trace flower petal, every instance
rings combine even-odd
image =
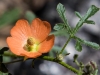
[[[18,20],[16,24],[11,30],[11,36],[14,37],[18,38],[22,40],[27,39],[29,37],[27,36],[32,36],[30,27],[27,21],[25,20]]]
[[[17,55],[22,56],[20,54],[24,51],[23,46],[23,42],[20,40],[12,37],[8,37],[7,39],[7,43],[9,47],[11,52]]]
[[[44,41],[40,44],[40,48],[39,48],[38,52],[43,53],[45,53],[49,52],[54,44],[55,35],[54,37],[54,35],[51,35],[47,37],[45,41]]]
[[[34,38],[38,40],[40,41],[38,42],[41,42],[45,40],[49,34],[51,30],[51,28],[50,24],[46,21],[42,21],[38,18],[37,18],[33,20],[31,26],[32,31],[33,35]]]
[[[21,55],[26,57],[27,58],[36,58],[42,55],[41,53],[37,52],[31,52],[23,51],[23,53],[21,53]]]

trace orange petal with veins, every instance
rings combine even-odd
[[[16,38],[12,37],[8,37],[7,39],[7,43],[9,47],[11,52],[15,54],[20,56],[20,54],[24,51],[23,46],[24,42]]]
[[[48,36],[51,30],[51,28],[50,24],[46,21],[42,21],[38,18],[37,18],[33,20],[31,26],[33,37],[38,40],[40,41],[38,42],[41,42],[45,40]]]
[[[49,52],[54,44],[55,35],[54,37],[54,35],[51,35],[47,37],[46,40],[41,43],[40,42],[40,47],[38,51],[38,52],[42,53],[46,53]]]
[[[32,35],[31,31],[30,26],[26,20],[18,20],[16,24],[11,30],[11,36],[14,37],[18,38],[22,40],[24,40],[28,38],[29,36],[33,36]]]

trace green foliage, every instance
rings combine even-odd
[[[88,10],[85,16],[83,16],[87,19],[94,15],[94,14],[100,10],[100,8],[96,7],[95,5],[91,5],[91,6]]]
[[[54,27],[55,30],[61,30],[65,28],[64,24],[62,23],[57,23]]]
[[[83,42],[84,44],[93,48],[97,50],[99,50],[100,48],[100,46],[96,43],[88,41],[83,40]]]
[[[66,33],[68,33],[66,29],[61,29],[63,30],[54,31],[49,34],[54,34],[56,36],[64,36],[68,37],[68,34]]]
[[[98,75],[98,69],[96,69],[93,74],[94,75]]]
[[[55,54],[60,53],[61,47],[57,46],[54,46],[50,52],[49,53],[50,56],[55,56]],[[62,54],[65,55],[67,54],[66,50],[64,50]]]
[[[20,10],[16,8],[9,11],[6,11],[4,14],[0,15],[0,27],[5,26],[3,25],[7,25],[14,22],[15,21],[20,17]]]
[[[89,18],[95,14],[95,13],[99,11],[99,8],[93,5],[92,5],[84,16],[82,18],[81,15],[77,12],[75,13],[80,19],[78,23],[77,23],[75,28],[74,29],[73,34],[75,34],[83,24],[83,23],[94,24],[96,23],[90,20],[87,19]]]
[[[90,24],[95,24],[95,22],[91,20],[86,20],[85,23]]]
[[[0,72],[0,75],[13,75],[9,73],[4,73]]]
[[[98,50],[100,49],[100,45],[99,45],[96,43],[88,41],[83,40],[75,36],[75,35],[80,28],[84,23],[91,24],[95,24],[95,22],[91,20],[87,20],[92,16],[98,11],[99,11],[99,8],[93,5],[92,5],[84,16],[81,16],[79,12],[75,12],[76,16],[80,19],[78,23],[77,23],[75,28],[72,29],[68,23],[68,21],[65,14],[66,14],[65,8],[60,2],[57,6],[57,11],[59,15],[63,22],[64,23],[59,23],[54,26],[54,28],[56,31],[57,32],[53,32],[50,34],[61,35],[66,35],[67,32],[69,35],[69,36],[68,40],[67,40],[62,48],[57,46],[54,46],[50,52],[50,56],[56,56],[58,57],[56,58],[61,58],[62,61],[64,55],[68,55],[68,54],[65,49],[65,48],[68,44],[70,40],[74,38],[76,40],[76,44],[75,47],[77,51],[81,52],[82,50],[82,44],[84,44]],[[78,75],[82,75],[91,74],[97,75],[98,70],[97,68],[93,68],[94,66],[94,64],[93,63],[87,66],[88,67],[84,66],[85,65],[81,62],[78,62],[77,57],[78,59],[78,55],[76,54],[75,53],[74,60],[74,61],[79,68],[79,70],[76,69],[61,61],[55,61],[55,57],[54,58],[42,56],[37,58],[42,58],[47,60],[56,62],[60,64],[74,72],[78,74]],[[20,13],[18,9],[14,9],[10,11],[8,11],[1,16],[0,19],[0,27],[7,24],[14,22],[15,20],[19,18],[19,15]],[[8,74],[8,69],[6,67],[4,62],[3,61],[3,55],[8,49],[9,48],[5,47],[1,49],[0,52],[0,74],[8,75],[12,75],[9,73]],[[27,11],[29,12],[26,12],[25,16],[28,21],[30,22],[36,17],[33,12]],[[16,57],[14,55],[12,56],[12,55],[9,52],[9,56],[14,57],[13,56]],[[32,65],[34,68],[34,59]],[[87,69],[86,70],[86,73],[85,70],[83,68]],[[92,65],[92,69],[91,67]]]
[[[67,32],[68,32],[70,36],[69,39],[72,38],[76,37],[75,35],[80,28],[84,23],[91,24],[95,24],[95,22],[91,20],[89,20],[87,19],[94,15],[98,10],[99,12],[99,8],[93,5],[92,5],[84,16],[81,16],[79,12],[75,12],[76,16],[79,17],[80,20],[79,21],[76,25],[77,26],[73,29],[69,26],[65,13],[66,13],[65,8],[60,2],[57,6],[57,11],[60,17],[63,21],[63,23],[57,23],[54,27],[55,31],[56,29],[59,34],[58,30],[59,31],[63,30],[67,30]],[[82,50],[82,44],[84,44],[91,47],[95,49],[100,49],[100,46],[96,43],[95,43],[88,41],[83,40],[77,37],[78,38],[75,38],[76,42],[76,43],[75,47],[77,51],[81,52]],[[63,48],[61,50],[61,54],[63,52],[66,44],[65,44]],[[65,33],[63,31],[62,35],[63,33],[65,34],[67,33]],[[66,41],[68,42],[71,40]],[[59,49],[54,49],[57,50]]]
[[[99,8],[93,5],[89,8],[89,9],[85,15],[85,16],[82,17],[79,12],[75,12],[76,16],[78,16],[80,19],[75,28],[74,29],[73,35],[74,34],[75,34],[83,24],[84,23],[91,24],[95,24],[95,22],[91,20],[89,20],[87,19],[94,15],[98,10],[99,12]],[[91,42],[83,40],[79,38],[75,39],[78,40],[75,47],[77,49],[75,50],[81,51],[82,49],[81,43],[82,44],[84,44],[91,47],[95,49],[100,49],[100,46],[96,43]]]
[[[95,22],[91,20],[87,20],[83,23],[91,24],[95,24]],[[75,11],[75,15],[79,18],[81,19],[82,17],[79,12]]]
[[[64,24],[62,23],[59,25],[58,23],[59,27],[56,27],[54,25],[54,30],[56,28],[56,30],[58,30],[61,28],[66,27],[69,34],[71,34],[71,32],[72,32],[67,20],[65,13],[66,13],[65,8],[60,2],[57,6],[57,11],[61,19],[63,20]],[[61,25],[62,25],[62,26],[61,27]],[[59,29],[57,29],[57,28],[58,28]]]
[[[57,11],[60,17],[63,21],[65,23],[67,23],[67,21],[65,13],[66,13],[65,8],[60,2],[57,6]]]
[[[79,12],[75,11],[75,15],[79,18],[81,19],[82,17]]]
[[[99,50],[100,48],[100,46],[96,43],[88,41],[83,40],[77,37],[73,37],[77,40],[82,44],[84,44],[93,48],[97,50]]]
[[[77,41],[75,47],[77,51],[81,52],[82,50],[82,46],[80,41]]]
[[[25,14],[25,18],[29,21],[30,24],[32,21],[36,16],[33,12],[29,11],[28,10]]]

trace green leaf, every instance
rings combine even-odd
[[[4,73],[0,71],[0,75],[13,75],[9,73]]]
[[[81,42],[81,44],[84,44],[97,50],[99,50],[100,48],[100,46],[96,43],[88,41],[83,40],[75,36],[74,38],[77,40]]]
[[[64,29],[64,24],[63,23],[59,23],[55,25],[54,28],[56,30],[60,30]]]
[[[93,74],[94,75],[98,75],[98,69],[96,69]]]
[[[79,12],[75,11],[75,15],[81,19],[82,17]]]
[[[89,20],[87,19],[94,15],[98,10],[99,12],[99,8],[93,5],[88,9],[88,10],[86,14],[84,14],[86,15],[82,17],[76,25],[76,27],[74,29],[73,34],[75,34],[83,24],[84,23],[86,23],[84,22]],[[79,15],[78,14],[78,16],[79,16]],[[93,22],[92,21],[92,23],[93,23]]]
[[[91,20],[86,20],[85,23],[90,24],[95,24],[95,22]]]
[[[20,10],[16,8],[5,12],[4,14],[0,15],[0,27],[5,26],[3,25],[7,25],[14,22],[15,21],[20,17]]]
[[[68,31],[68,33],[70,33],[71,35],[72,32],[67,20],[66,17],[65,12],[66,14],[65,9],[65,8],[60,2],[57,6],[57,11],[60,17],[63,21],[65,24],[64,24],[66,27]]]
[[[63,21],[64,22],[66,23],[67,21],[65,13],[65,8],[60,2],[57,6],[57,11],[59,15]]]
[[[29,11],[28,10],[25,14],[26,19],[29,21],[30,24],[32,21],[36,16],[33,12]]]
[[[61,30],[55,31],[54,31],[49,34],[54,34],[56,36],[63,36],[61,35],[68,37],[68,33],[66,29]]]
[[[99,48],[100,50],[100,47],[97,43],[86,41],[84,39],[83,43],[86,45],[98,50]]]
[[[92,5],[87,12],[85,16],[85,17],[89,18],[94,15],[94,14],[100,10],[100,8],[99,8],[94,5]]]
[[[77,40],[75,47],[77,51],[81,52],[82,51],[82,47],[80,42],[78,41]]]
[[[60,52],[62,48],[58,46],[53,46],[52,50],[49,52],[50,57],[51,56],[55,56],[55,53],[60,53]],[[62,54],[65,55],[67,54],[66,50],[64,50]]]

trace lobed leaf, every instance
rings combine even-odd
[[[64,26],[66,26],[68,33],[72,34],[72,32],[67,20],[66,17],[65,12],[66,14],[65,8],[60,2],[57,6],[57,11],[60,17],[63,21],[64,22]]]
[[[54,34],[56,36],[63,36],[61,35],[68,37],[68,33],[66,29],[61,30],[55,31],[54,31],[49,34]]]
[[[81,42],[81,44],[84,44],[97,50],[99,50],[100,48],[99,44],[92,42],[83,40],[77,37],[74,37],[75,39]]]
[[[5,26],[3,25],[7,25],[14,22],[15,21],[20,17],[20,10],[15,8],[16,9],[9,10],[11,11],[6,11],[4,14],[0,15],[0,27]]]
[[[94,15],[94,14],[100,10],[100,8],[99,8],[94,5],[92,5],[87,12],[85,16],[85,17],[89,18]]]
[[[91,20],[86,20],[85,23],[90,24],[95,24],[95,22]]]
[[[56,30],[61,30],[65,28],[63,27],[65,27],[63,23],[59,23],[55,25],[54,28]]]
[[[79,12],[75,11],[75,15],[81,19],[82,17]]]
[[[78,41],[77,40],[75,47],[76,50],[80,52],[82,51],[82,46],[80,42]]]
[[[89,22],[88,18],[89,18],[95,14],[95,13],[99,11],[99,8],[94,5],[92,5],[88,10],[86,14],[84,14],[86,15],[81,18],[80,19],[75,28],[74,29],[73,34],[75,34],[83,24],[84,23],[90,23],[88,24],[93,23],[94,25],[94,22],[92,21]],[[78,12],[77,14],[79,16],[80,16]]]
[[[28,10],[25,14],[25,18],[29,21],[30,24],[35,17],[36,19],[36,16],[33,12],[29,11]]]
[[[86,45],[98,50],[99,48],[100,50],[100,46],[96,43],[88,41],[83,40],[85,41],[82,42]]]
[[[67,21],[65,13],[65,8],[60,2],[57,6],[57,11],[62,20],[65,22]]]

